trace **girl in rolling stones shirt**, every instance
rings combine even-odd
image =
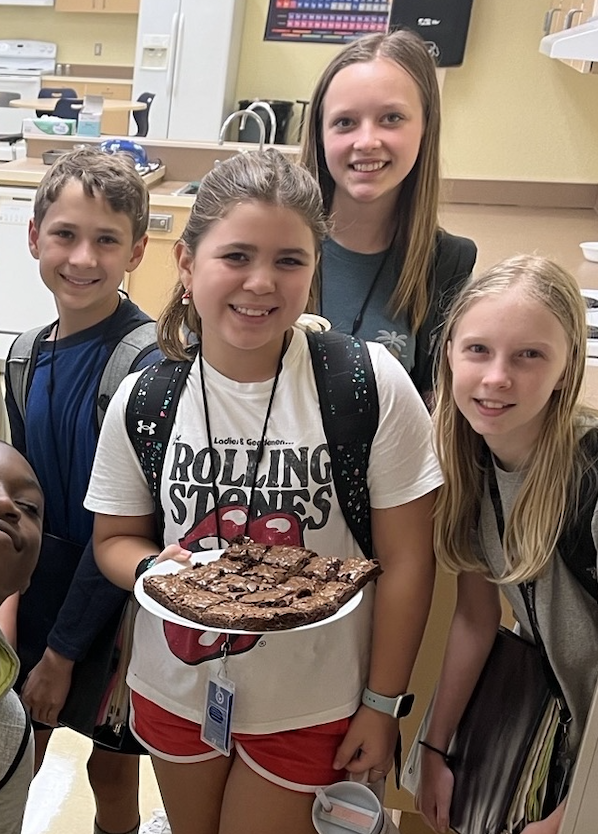
[[[306,307],[326,225],[318,185],[304,169],[272,150],[238,155],[217,166],[203,179],[186,228],[175,249],[180,279],[159,325],[161,347],[169,359],[193,361],[179,400],[165,456],[159,499],[164,518],[164,541],[157,541],[153,501],[125,426],[127,403],[137,377],[128,377],[112,400],[104,422],[85,506],[96,513],[94,539],[98,564],[109,579],[128,590],[150,562],[174,558],[184,563],[192,552],[218,549],[240,534],[262,543],[303,545],[321,554],[345,558],[362,554],[345,521],[334,486],[306,333],[294,324]],[[311,811],[315,789],[355,774],[382,780],[393,764],[400,710],[429,610],[434,577],[431,522],[435,491],[442,480],[432,446],[430,418],[406,372],[382,345],[367,344],[378,388],[379,422],[369,458],[368,472],[374,551],[384,573],[365,588],[361,602],[344,616],[314,628],[255,634],[228,635],[170,624],[141,607],[137,618],[128,682],[132,691],[132,728],[151,754],[173,834],[313,834]],[[215,694],[232,727],[217,740],[212,698]],[[187,351],[186,332],[198,338],[192,357]]]

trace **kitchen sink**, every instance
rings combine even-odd
[[[197,194],[200,182],[198,181],[190,181],[175,191],[174,190],[173,195],[179,196],[184,195],[195,195]]]

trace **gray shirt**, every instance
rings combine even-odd
[[[549,562],[541,576],[536,581],[536,610],[539,629],[550,661],[572,714],[570,733],[571,751],[577,752],[596,682],[598,670],[598,605],[583,588],[560,557],[556,555]],[[486,484],[481,509],[479,532],[483,556],[495,578],[503,575],[505,563],[491,498]],[[495,467],[505,520],[508,519],[525,473],[505,471]],[[533,642],[532,632],[525,604],[517,584],[502,584],[501,589],[513,609],[516,620],[520,623],[522,636]],[[595,544],[598,543],[598,512],[595,508],[592,520],[592,533]]]

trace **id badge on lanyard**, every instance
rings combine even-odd
[[[206,699],[203,719],[201,727],[201,740],[228,757],[232,747],[232,724],[235,690],[235,684],[226,677],[226,663],[228,648],[228,642],[223,645],[223,654],[218,670],[210,673],[207,683]]]

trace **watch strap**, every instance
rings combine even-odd
[[[414,694],[405,693],[394,697],[384,696],[374,692],[366,687],[362,694],[362,704],[380,712],[396,717],[403,717],[409,714],[413,704],[414,698]]]
[[[159,554],[155,554],[142,558],[135,569],[135,578],[136,580],[144,573],[155,564],[158,558]]]

